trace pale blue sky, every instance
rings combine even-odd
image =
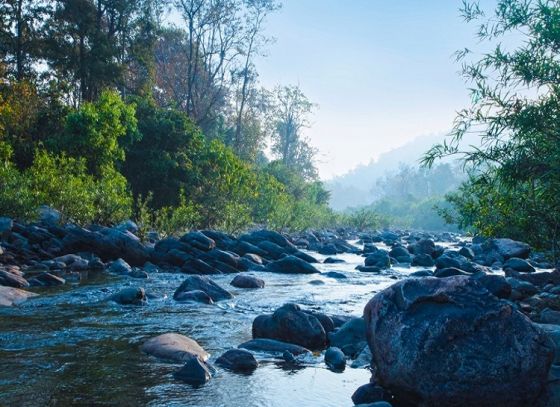
[[[306,130],[306,134],[320,151],[319,164],[320,175],[324,179],[346,172],[360,163],[367,163],[381,153],[395,148],[420,135],[445,132],[450,128],[456,111],[467,105],[469,100],[466,86],[458,74],[459,66],[454,60],[453,53],[461,48],[476,46],[476,26],[466,24],[459,15],[460,0],[283,0],[283,9],[269,17],[266,31],[277,39],[269,48],[268,56],[256,62],[262,84],[268,88],[278,84],[299,84],[307,96],[320,106],[313,118],[313,127]],[[493,5],[497,0],[484,0],[484,5]]]

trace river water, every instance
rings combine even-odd
[[[212,362],[225,351],[251,339],[251,324],[256,315],[272,312],[287,301],[329,314],[360,316],[367,301],[377,292],[419,268],[395,268],[390,275],[378,275],[359,272],[353,269],[365,259],[361,256],[345,254],[336,256],[347,263],[316,265],[322,272],[340,271],[348,278],[338,280],[321,275],[287,275],[262,272],[253,274],[265,280],[266,288],[256,290],[238,289],[229,285],[233,275],[210,276],[213,280],[234,294],[235,299],[211,305],[175,302],[172,298],[173,292],[186,277],[180,274],[153,273],[148,280],[137,280],[104,274],[58,288],[35,290],[42,295],[13,308],[0,307],[0,406],[193,406],[201,407],[236,406],[250,407],[265,406],[292,407],[331,406],[335,407],[352,406],[351,395],[361,385],[369,382],[370,372],[364,368],[356,369],[348,367],[341,374],[329,371],[318,354],[302,367],[296,369],[264,355],[257,355],[260,365],[253,374],[246,375],[220,370],[205,386],[193,387],[175,380],[172,374],[180,365],[161,362],[139,351],[139,346],[145,339],[162,333],[177,332],[195,339],[210,353]],[[124,306],[103,301],[107,296],[127,286],[141,286],[158,298],[150,300],[147,306]],[[327,256],[309,252],[320,260]]]

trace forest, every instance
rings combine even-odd
[[[267,17],[281,6],[272,0],[188,0],[174,2],[157,0],[78,1],[15,1],[0,2],[0,212],[26,221],[35,218],[38,205],[47,205],[61,212],[64,219],[80,224],[96,223],[113,224],[134,217],[145,231],[154,228],[168,234],[198,227],[238,231],[253,223],[275,229],[299,230],[333,223],[334,214],[328,207],[329,193],[318,179],[314,163],[315,151],[301,134],[315,106],[296,85],[282,85],[270,90],[260,87],[253,58],[265,52],[269,39],[262,32]],[[179,24],[169,22],[169,14],[180,17]],[[271,160],[263,152],[269,147]]]

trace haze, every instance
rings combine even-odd
[[[299,84],[307,96],[319,106],[313,118],[313,126],[305,131],[313,145],[320,150],[318,165],[321,178],[328,179],[348,171],[361,163],[366,163],[383,153],[403,145],[421,135],[446,132],[451,126],[456,111],[469,103],[466,86],[458,74],[459,66],[452,57],[455,51],[476,44],[476,26],[466,24],[459,14],[461,0],[433,0],[420,2],[415,0],[384,1],[378,0],[284,0],[282,9],[269,17],[267,33],[277,39],[269,48],[268,55],[257,62],[261,83],[268,88],[280,83]],[[493,5],[495,1],[487,0],[482,5]]]

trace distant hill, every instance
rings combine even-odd
[[[345,174],[326,181],[326,186],[331,192],[331,199],[330,204],[333,209],[338,210],[343,210],[350,207],[354,207],[372,203],[377,197],[374,188],[377,180],[385,175],[387,172],[396,171],[401,163],[417,166],[422,155],[431,147],[435,144],[441,142],[445,136],[442,132],[441,134],[431,134],[418,137],[402,146],[380,155],[377,160],[373,160],[367,165],[359,165],[354,169]],[[473,140],[467,140],[464,144],[472,144]]]

